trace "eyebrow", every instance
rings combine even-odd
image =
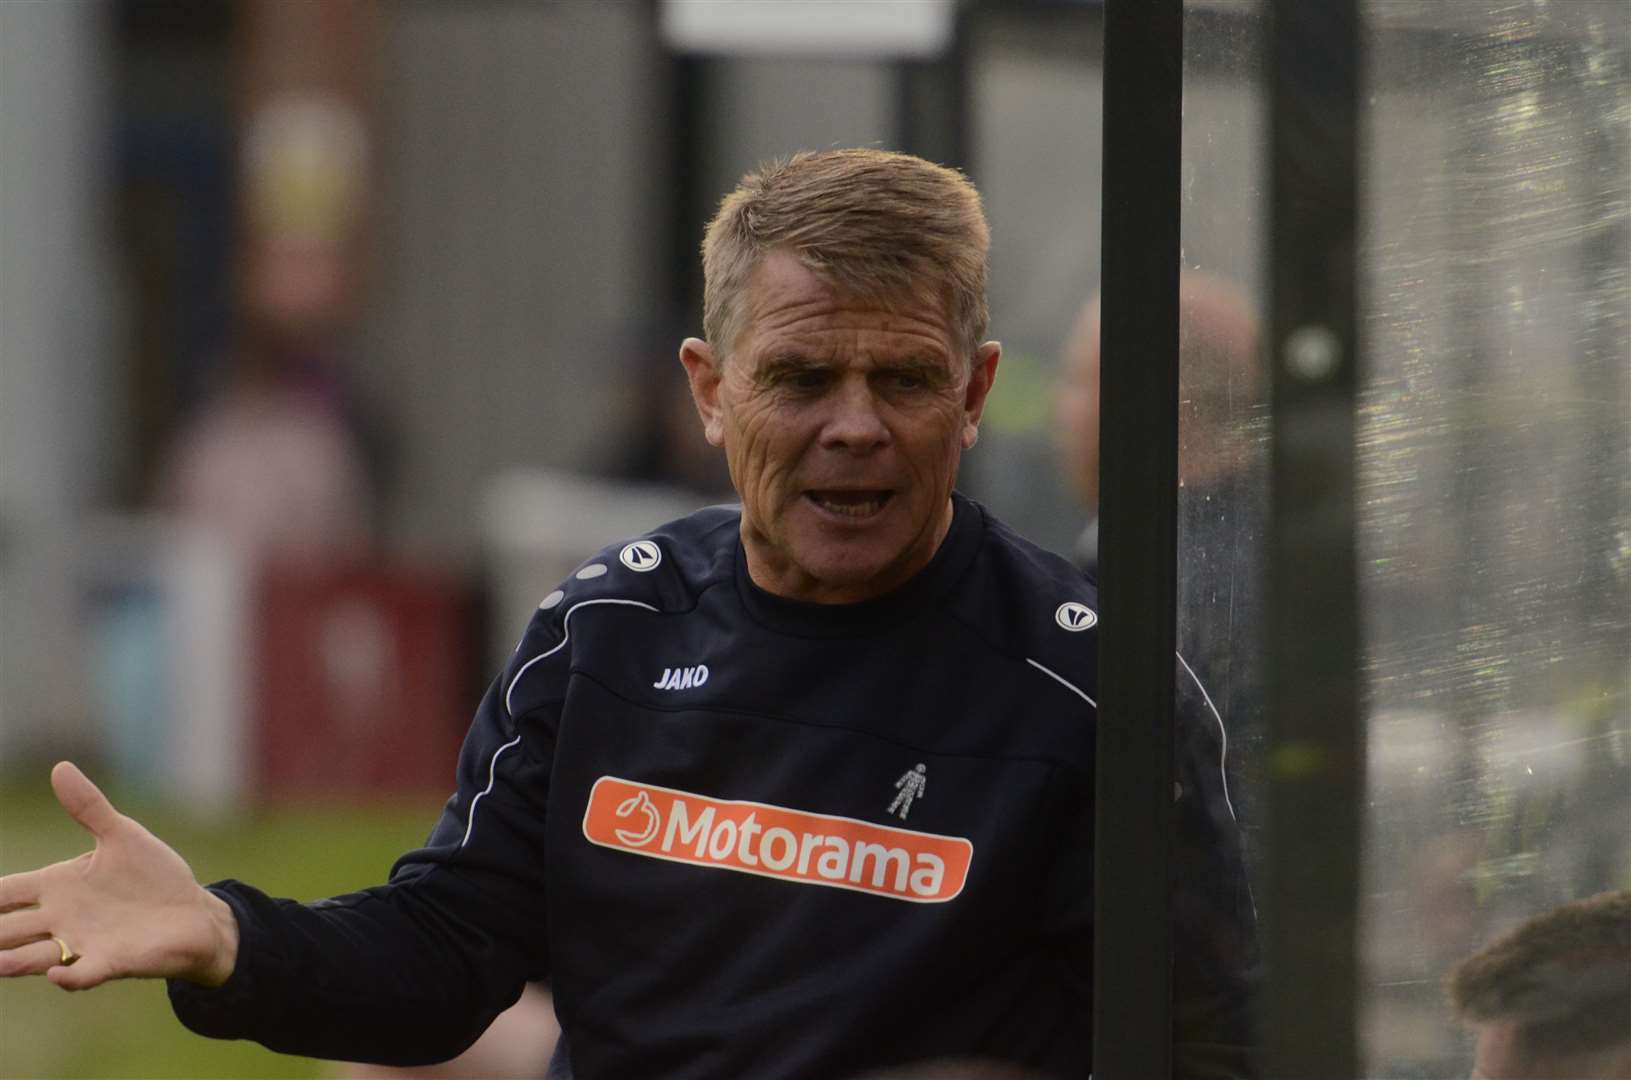
[[[836,366],[835,362],[814,357],[804,353],[790,351],[773,354],[761,364],[757,378],[766,381],[793,374],[831,369]],[[927,353],[914,353],[899,357],[884,359],[874,365],[874,371],[888,373],[907,372],[918,375],[931,382],[944,378],[949,374],[941,357]]]
[[[943,359],[935,355],[918,353],[881,362],[876,365],[876,370],[887,373],[908,373],[919,376],[932,386],[955,380],[955,372],[948,369]]]
[[[784,352],[770,356],[761,366],[762,372],[767,375],[829,367],[830,363],[819,360],[802,353]]]
[[[763,362],[753,376],[755,383],[764,386],[773,385],[786,378],[807,373],[826,371],[835,367],[833,363],[820,360],[803,353],[785,352],[772,355]]]
[[[881,362],[875,366],[883,369],[892,370],[938,370],[944,367],[944,362],[942,358],[931,354],[915,353]]]

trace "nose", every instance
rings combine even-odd
[[[845,451],[858,454],[869,453],[887,446],[893,436],[880,411],[880,403],[872,389],[865,380],[846,380],[830,398],[831,410],[822,428],[821,444],[824,449]]]

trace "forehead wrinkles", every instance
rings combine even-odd
[[[943,322],[916,313],[922,306],[908,298],[893,302],[835,291],[797,263],[767,259],[759,265],[747,291],[740,345],[752,349],[756,341],[772,335],[808,339],[841,334],[860,336],[871,334],[912,339],[918,347],[933,346],[935,352],[952,356],[954,335]]]
[[[781,309],[760,323],[750,324],[746,342],[749,352],[758,352],[786,345],[801,345],[818,355],[850,350],[863,354],[880,353],[887,355],[906,353],[950,361],[949,342],[943,331],[931,324],[894,313],[855,310],[836,305],[801,305],[801,310]]]

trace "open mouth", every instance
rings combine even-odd
[[[834,515],[853,520],[862,520],[878,514],[893,498],[894,492],[889,490],[844,490],[820,489],[805,491],[804,496],[822,510]]]

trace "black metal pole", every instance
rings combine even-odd
[[[1267,888],[1262,892],[1268,981],[1263,1038],[1267,1076],[1336,1079],[1358,1075],[1356,925],[1363,759],[1360,726],[1355,550],[1354,445],[1356,342],[1356,235],[1359,45],[1356,0],[1272,0],[1270,66],[1272,455],[1273,510],[1269,549],[1269,708]]]
[[[699,251],[704,229],[712,210],[707,201],[710,196],[699,189],[697,162],[707,159],[707,121],[702,115],[709,61],[702,57],[673,53],[667,57],[668,121],[664,128],[667,186],[668,237],[664,247],[668,262],[666,273],[670,310],[663,315],[678,319],[681,327],[699,323],[703,290]]]
[[[972,12],[963,4],[955,16],[952,41],[944,55],[928,59],[902,60],[893,65],[895,126],[895,147],[900,150],[971,173],[968,121],[970,91],[968,71],[969,32]]]
[[[1182,0],[1109,0],[1105,11],[1104,68],[1101,366],[1101,628],[1096,777],[1094,1075],[1101,1080],[1151,1080],[1172,1075],[1170,838],[1172,829],[1178,392],[1178,300],[1183,22]]]

